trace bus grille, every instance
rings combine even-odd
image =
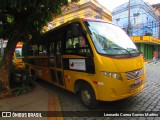
[[[138,77],[142,75],[144,73],[143,68],[133,71],[127,72],[126,73],[127,80],[133,79]]]

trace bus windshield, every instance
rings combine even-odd
[[[136,46],[135,45],[126,33],[120,28],[112,24],[103,22],[88,21],[84,23],[86,24],[86,25],[90,31],[93,42],[99,54],[101,54],[115,57],[119,56],[120,57],[124,56],[125,57],[134,57],[139,55],[140,53]]]

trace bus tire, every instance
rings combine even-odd
[[[85,83],[82,83],[80,86],[79,92],[79,96],[81,101],[86,108],[91,109],[95,108],[97,106],[98,102],[96,99],[95,94],[93,88],[89,85]]]

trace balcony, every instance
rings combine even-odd
[[[152,36],[153,35],[153,31],[151,27],[146,26],[145,25],[143,29],[144,31],[144,35],[148,36]]]

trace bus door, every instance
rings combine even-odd
[[[62,51],[61,44],[62,42],[59,38],[59,41],[56,41],[50,44],[50,69],[52,82],[53,82],[63,87],[64,85],[63,69],[62,60]]]

